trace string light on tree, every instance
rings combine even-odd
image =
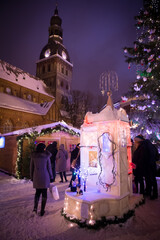
[[[124,47],[124,54],[129,67],[128,68],[132,65],[136,66],[137,73],[137,77],[134,83],[132,84],[130,93],[126,96],[131,99],[136,98],[131,104],[131,106],[135,105],[134,106],[129,114],[130,118],[134,123],[137,116],[139,116],[138,124],[134,124],[131,128],[132,137],[133,137],[141,133],[143,135],[148,138],[153,142],[159,147],[160,143],[155,133],[160,131],[160,123],[158,117],[160,114],[160,108],[155,107],[160,105],[160,63],[159,59],[160,53],[160,0],[151,0],[149,1],[144,1],[144,7],[140,10],[139,15],[135,17],[136,23],[136,39],[133,43],[133,47]],[[150,98],[147,97],[149,94]]]

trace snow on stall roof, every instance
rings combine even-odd
[[[40,133],[42,129],[53,128],[54,128],[59,125],[63,126],[64,127],[70,129],[68,130],[73,130],[75,133],[80,134],[80,130],[76,128],[72,127],[74,126],[69,125],[62,120],[62,121],[52,123],[43,125],[41,125],[29,128],[22,129],[7,133],[0,135],[3,136],[18,135],[23,135],[25,133],[30,133],[36,131],[39,133]]]
[[[28,73],[27,73],[20,69],[4,61],[0,60],[0,78],[6,80],[24,87],[32,90],[46,95],[51,96],[51,95],[46,92],[47,87],[45,83],[40,79]]]
[[[54,101],[53,99],[51,102],[45,102],[40,104],[36,103],[26,100],[23,99],[18,97],[3,93],[0,93],[0,107],[9,109],[13,109],[19,111],[31,113],[41,115],[46,115],[48,111],[52,105]]]

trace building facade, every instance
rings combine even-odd
[[[58,120],[58,116],[56,116],[56,107],[54,103],[56,99],[51,95],[48,92],[47,86],[45,85],[43,81],[5,62],[0,60],[0,134],[24,128],[38,126],[36,125],[54,122]]]
[[[1,134],[28,127],[32,127],[40,125],[64,120],[65,122],[70,123],[70,117],[65,107],[70,97],[70,92],[72,77],[72,69],[73,67],[67,50],[63,44],[63,31],[61,26],[62,22],[61,18],[58,15],[58,10],[56,6],[54,14],[51,18],[50,22],[48,43],[46,45],[42,50],[40,54],[40,58],[37,63],[36,77],[29,74],[18,68],[0,60],[0,132]]]

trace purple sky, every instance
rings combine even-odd
[[[60,1],[52,0],[1,0],[0,7],[0,59],[18,67],[34,75],[36,71],[36,62],[39,58],[40,53],[42,49],[48,42],[48,28],[50,24],[50,20],[54,13],[56,2],[58,2],[58,7],[59,15],[62,19],[63,37],[63,43],[69,52],[70,58],[73,64],[73,78],[72,85],[73,89],[85,90],[89,90],[95,94],[100,93],[99,86],[99,79],[102,72],[110,70],[117,72],[119,80],[119,89],[116,95],[116,100],[127,91],[130,85],[135,79],[135,68],[128,69],[128,65],[125,61],[123,50],[122,48],[126,46],[133,46],[133,41],[136,40],[136,30],[134,16],[138,15],[140,10],[143,6],[143,0],[58,0]]]

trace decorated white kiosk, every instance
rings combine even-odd
[[[94,224],[96,220],[98,220],[104,217],[108,219],[112,217],[122,218],[129,211],[135,208],[135,205],[139,203],[143,199],[143,195],[133,194],[132,191],[132,180],[131,157],[131,143],[129,121],[124,109],[116,110],[113,106],[110,95],[109,94],[107,105],[100,113],[94,114],[88,112],[85,117],[84,123],[81,127],[80,144],[80,148],[81,170],[80,174],[81,178],[81,188],[83,191],[83,195],[79,195],[75,192],[71,192],[68,188],[65,193],[65,198],[63,212],[67,217],[78,219],[81,221],[86,221],[90,224]]]

